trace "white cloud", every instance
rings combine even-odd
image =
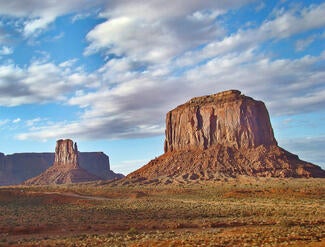
[[[16,18],[23,20],[22,25],[22,32],[25,37],[29,37],[37,35],[45,29],[59,16],[78,11],[86,10],[101,3],[106,1],[93,0],[95,1],[79,0],[59,1],[45,0],[40,1],[36,0],[11,0],[9,1],[0,1],[0,15]]]
[[[162,62],[167,61],[187,50],[220,37],[224,34],[224,30],[220,24],[215,20],[217,16],[232,8],[236,8],[250,1],[196,1],[192,0],[185,2],[178,0],[172,2],[168,2],[160,0],[146,2],[124,1],[113,1],[101,15],[108,20],[98,25],[88,33],[87,38],[90,44],[85,51],[85,55],[87,55],[101,51],[113,53],[130,57],[132,59],[148,62]]]
[[[31,35],[36,35],[42,30],[46,28],[47,28],[47,26],[55,20],[55,17],[53,16],[50,16],[46,17],[38,17],[34,19],[29,20],[24,23],[24,30],[23,32],[26,37],[33,36]]]
[[[65,61],[59,64],[59,67],[65,68],[69,68],[73,66],[77,61],[77,59],[71,59],[66,61]]]
[[[321,18],[325,12],[325,3],[318,5],[312,5],[302,9],[298,14],[295,10],[283,11],[276,16],[275,19],[267,20],[258,28],[245,30],[246,31],[241,30],[228,36],[221,40],[209,42],[204,48],[197,51],[190,51],[179,57],[177,61],[178,66],[186,66],[195,64],[201,61],[225,54],[230,52],[243,50],[253,48],[266,41],[271,40],[279,40],[290,37],[290,36],[310,30],[316,29],[321,27],[325,27],[325,18]]]
[[[302,51],[304,50],[314,42],[315,38],[315,36],[310,36],[310,37],[296,41],[295,47],[296,51]]]
[[[96,83],[96,79],[93,75],[88,75],[82,71],[74,71],[70,69],[66,69],[49,62],[41,62],[35,61],[28,66],[23,68],[10,64],[0,66],[0,106],[15,106],[24,104],[49,102],[57,100],[62,101],[66,99],[66,95],[72,92],[77,88],[82,87],[91,87],[93,83]]]
[[[38,117],[38,118],[31,119],[26,121],[26,125],[29,127],[34,127],[35,124],[40,122],[41,120],[42,122],[42,118]]]
[[[71,19],[72,23],[73,23],[86,18],[89,17],[89,14],[75,14],[77,15],[73,16],[72,21]]]
[[[206,37],[209,32],[210,37],[217,36],[217,30],[212,29],[204,31],[194,26],[190,28],[188,23],[184,23],[183,30],[191,29],[193,33],[187,32],[185,33],[191,37],[185,37],[189,39],[183,39],[185,35],[181,35],[180,30],[174,30],[167,27],[160,22],[149,22],[140,18],[135,18],[122,16],[107,20],[107,21],[97,26],[86,36],[90,44],[85,51],[86,56],[87,55],[103,50],[120,55],[126,55],[134,59],[150,62],[164,61],[171,58],[183,50],[187,49],[189,46],[196,45],[203,42],[202,37]]]
[[[9,55],[13,53],[13,49],[12,48],[7,46],[3,46],[0,50],[0,56],[7,55]]]
[[[62,32],[52,38],[52,41],[56,41],[62,39],[64,36],[65,35],[64,32]]]
[[[206,10],[199,10],[190,15],[190,19],[201,22],[210,21],[214,21],[216,18],[217,17],[223,13],[225,12],[221,10],[215,10],[213,11],[205,9]]]
[[[13,122],[11,123],[15,124],[21,122],[21,119],[19,118],[17,118],[11,121]]]

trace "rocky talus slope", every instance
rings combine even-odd
[[[263,102],[255,100],[242,94],[235,89],[203,97],[197,97],[167,113],[166,118],[166,138],[164,147],[165,153],[133,173],[129,174],[126,178],[142,180],[163,178],[167,181],[172,178],[177,178],[185,180],[193,180],[200,179],[204,180],[217,179],[224,177],[235,177],[239,175],[269,177],[325,177],[325,171],[313,164],[300,160],[298,156],[289,152],[278,146],[270,121],[268,112]]]
[[[44,172],[38,176],[30,179],[24,182],[25,185],[34,185],[55,184],[78,183],[83,182],[99,180],[102,178],[88,172],[84,169],[80,167],[79,162],[79,155],[78,151],[77,144],[71,140],[67,139],[68,140],[58,140],[56,145],[54,162],[53,165]]]

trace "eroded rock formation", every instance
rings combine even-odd
[[[166,126],[165,154],[153,160],[149,164],[130,174],[128,178],[154,179],[158,177],[175,177],[183,179],[211,179],[229,176],[233,177],[240,175],[272,177],[325,177],[324,171],[319,167],[310,163],[300,160],[297,155],[292,154],[278,146],[271,125],[268,112],[263,102],[255,100],[242,94],[237,89],[207,96],[194,98],[166,114]]]
[[[102,178],[90,173],[84,169],[80,167],[79,162],[79,154],[77,144],[68,138],[67,140],[58,140],[56,146],[55,152],[55,156],[53,166],[50,167],[44,172],[38,176],[27,180],[23,184],[30,185],[53,184],[75,183],[99,180]]]
[[[55,152],[55,157],[53,166],[63,167],[68,168],[79,168],[79,157],[78,159],[79,154],[78,152],[77,143],[73,143],[73,141],[68,139],[66,140],[58,140],[56,145]]]
[[[54,161],[55,153],[18,153],[7,155],[0,153],[0,186],[5,185],[11,185],[20,184],[24,181],[30,178],[37,176],[53,165]],[[101,152],[79,152],[79,164],[82,168],[104,180],[107,180],[125,177],[121,174],[117,174],[113,172],[110,168],[109,157],[105,153]]]

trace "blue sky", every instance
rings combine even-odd
[[[78,142],[80,151],[103,151],[109,155],[112,170],[126,174],[140,167],[163,152],[165,113],[195,96],[210,94],[229,89],[237,89],[254,98],[265,102],[268,108],[276,137],[280,145],[304,159],[325,167],[325,17],[325,1],[302,1],[204,0],[145,1],[137,0],[71,0],[67,1],[33,0],[0,0],[0,151],[5,153],[54,151],[55,141],[61,138],[70,138]]]

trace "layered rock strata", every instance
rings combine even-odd
[[[97,176],[88,172],[84,169],[80,167],[79,162],[79,154],[77,144],[71,140],[67,139],[68,140],[58,140],[56,145],[54,162],[53,165],[44,172],[38,176],[27,180],[23,184],[30,185],[55,184],[77,183],[98,180],[101,178]]]
[[[195,98],[167,113],[166,118],[166,138],[164,148],[165,154],[151,161],[147,165],[128,175],[128,178],[135,178],[152,179],[160,177],[175,177],[188,180],[203,179],[212,179],[229,176],[234,177],[240,175],[270,177],[325,177],[325,172],[319,167],[308,162],[303,161],[297,156],[279,147],[275,138],[266,107],[262,101],[257,101],[242,94],[235,89],[217,94]]]

